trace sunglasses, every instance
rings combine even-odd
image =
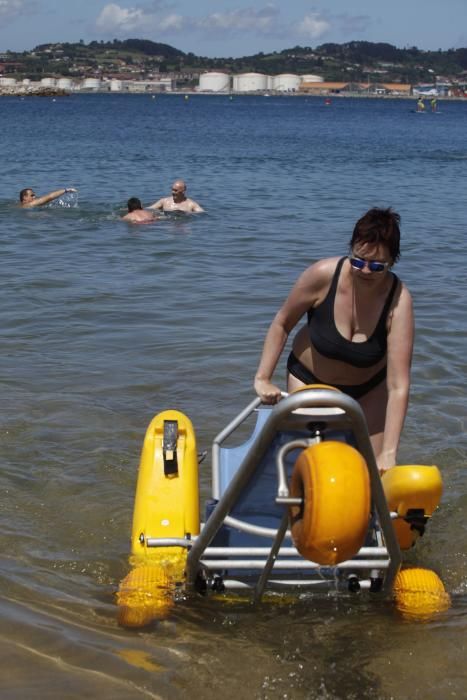
[[[350,264],[352,268],[361,271],[367,266],[370,272],[381,273],[385,271],[391,264],[387,262],[372,261],[368,261],[358,257],[350,256],[349,257]]]

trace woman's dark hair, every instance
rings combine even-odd
[[[356,222],[350,244],[351,249],[357,244],[368,244],[372,246],[384,245],[388,250],[394,263],[400,258],[400,215],[389,208],[385,209],[379,208],[372,208]]]

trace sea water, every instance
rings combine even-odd
[[[0,593],[2,698],[141,698],[184,698],[188,693],[203,698],[415,698],[466,697],[467,547],[465,470],[467,462],[466,260],[467,246],[465,206],[467,102],[439,101],[440,114],[416,115],[411,100],[334,99],[328,107],[321,98],[229,96],[74,95],[61,98],[0,99],[1,330],[2,334],[0,476]],[[453,599],[452,609],[428,624],[408,624],[399,618],[391,602],[374,602],[363,596],[326,596],[254,609],[246,603],[224,606],[205,599],[179,603],[168,620],[132,633],[117,627],[114,594],[126,571],[137,465],[145,430],[154,413],[176,407],[193,419],[200,451],[209,449],[213,438],[253,397],[252,383],[267,326],[299,273],[318,258],[346,254],[354,223],[371,206],[392,206],[402,216],[402,257],[395,269],[413,293],[417,326],[411,399],[399,457],[401,463],[437,464],[442,470],[445,489],[441,506],[409,560],[438,571]],[[206,209],[205,215],[162,218],[152,225],[130,226],[120,220],[129,197],[138,196],[146,206],[168,193],[175,178],[185,178],[189,195]],[[26,211],[15,206],[22,187],[31,187],[39,194],[70,186],[79,190],[52,206]],[[202,500],[210,495],[210,459],[201,466]],[[285,389],[285,354],[275,375]]]

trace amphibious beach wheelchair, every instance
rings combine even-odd
[[[362,410],[354,399],[330,387],[315,385],[285,396],[275,407],[265,406],[256,398],[214,439],[212,451],[212,497],[206,502],[205,523],[200,523],[199,508],[198,455],[194,430],[189,418],[176,410],[163,411],[149,425],[144,442],[137,484],[131,540],[130,572],[121,583],[117,595],[120,625],[141,626],[167,615],[179,592],[204,594],[246,591],[257,604],[267,595],[283,591],[314,594],[322,590],[367,591],[376,596],[393,595],[403,613],[424,617],[447,608],[450,599],[436,573],[422,568],[401,569],[402,551],[411,547],[424,530],[441,497],[442,483],[438,467],[414,465],[393,467],[380,478]],[[254,417],[256,421],[250,436],[240,446],[226,446]]]

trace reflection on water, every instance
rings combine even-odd
[[[467,460],[465,322],[466,283],[462,263],[466,250],[462,184],[465,180],[465,104],[448,102],[438,119],[414,119],[405,100],[335,100],[327,110],[315,99],[191,97],[188,105],[176,96],[108,96],[75,96],[50,102],[2,100],[1,276],[2,386],[0,449],[1,652],[5,668],[2,685],[4,697],[26,697],[32,690],[40,697],[185,697],[188,691],[203,697],[302,698],[419,698],[462,697],[467,680],[464,667],[467,570],[464,471]],[[345,253],[355,219],[370,206],[391,204],[403,215],[402,259],[396,270],[414,294],[417,328],[411,402],[399,461],[438,464],[443,471],[445,491],[441,507],[408,560],[438,571],[452,596],[453,608],[431,622],[413,625],[402,620],[390,602],[377,602],[363,594],[353,597],[328,596],[259,607],[200,599],[179,602],[168,619],[138,632],[118,628],[114,594],[126,572],[137,463],[146,427],[155,413],[174,406],[193,419],[200,452],[252,397],[252,380],[266,328],[297,274],[317,257]],[[149,226],[131,227],[120,221],[130,195],[151,203],[164,194],[176,176],[188,180],[188,193],[208,210],[201,216],[164,216]],[[68,205],[26,212],[13,205],[23,185],[47,192],[59,182],[78,187],[78,195],[66,195]],[[202,500],[210,495],[210,459],[201,466]],[[284,386],[283,363],[276,376]]]

